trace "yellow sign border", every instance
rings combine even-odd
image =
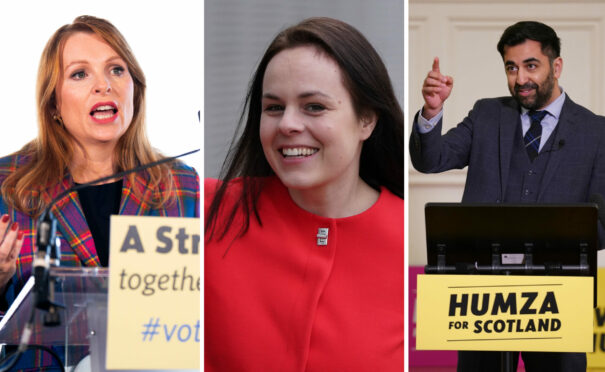
[[[202,328],[200,316],[200,296],[202,284],[201,263],[200,218],[190,218],[138,216],[111,216],[111,223],[106,362],[107,369],[199,369]]]
[[[589,352],[593,349],[593,277],[473,275],[418,275],[416,346],[418,350],[460,350],[527,351]],[[515,309],[507,306],[514,302]],[[534,296],[531,305],[526,303]]]

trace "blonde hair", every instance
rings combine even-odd
[[[62,73],[62,57],[65,44],[69,37],[77,32],[93,33],[102,38],[126,63],[134,84],[133,104],[134,108],[132,121],[126,131],[118,141],[114,150],[114,160],[118,170],[124,170],[161,159],[161,155],[151,147],[145,131],[145,77],[141,68],[125,39],[109,21],[91,16],[78,16],[73,22],[58,29],[48,41],[42,53],[38,71],[36,93],[38,117],[38,138],[25,145],[17,154],[28,158],[27,162],[6,178],[1,187],[2,198],[9,206],[26,213],[38,215],[44,207],[44,202],[40,196],[41,191],[62,181],[66,174],[74,152],[75,139],[55,118],[57,114],[56,99],[56,88]],[[158,191],[150,202],[154,206],[158,207],[171,202],[174,198],[173,192],[174,186],[169,165],[163,164],[147,170],[149,185]],[[142,200],[145,190],[141,188],[134,188],[135,195]],[[130,174],[129,179],[133,186],[135,174]],[[159,192],[160,184],[163,190]]]

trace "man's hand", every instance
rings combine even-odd
[[[428,74],[424,81],[422,92],[425,103],[422,114],[425,119],[431,119],[441,111],[443,107],[443,104],[450,94],[453,87],[453,78],[450,76],[441,75],[438,57],[435,57],[433,64],[432,69]]]

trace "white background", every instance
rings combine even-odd
[[[198,119],[198,111],[203,109],[203,1],[153,1],[117,0],[87,1],[61,0],[57,1],[2,1],[0,7],[0,157],[12,153],[37,136],[37,120],[35,90],[38,65],[43,48],[50,37],[62,25],[70,23],[79,15],[91,15],[107,19],[117,27],[127,40],[146,76],[147,82],[147,131],[152,145],[167,156],[176,155],[203,146],[201,125]],[[182,159],[202,173],[202,152]]]

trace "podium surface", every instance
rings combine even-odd
[[[44,326],[47,313],[43,311],[37,311],[31,343],[52,346],[64,346],[71,345],[76,346],[89,345],[91,335],[88,326],[87,307],[103,305],[106,307],[108,282],[108,268],[72,267],[68,268],[51,268],[50,275],[54,292],[54,302],[65,307],[58,310],[60,321],[59,326]],[[27,322],[33,306],[33,293],[34,279],[32,275],[27,282],[3,318],[0,322],[0,342],[9,345],[17,345],[23,328]]]

